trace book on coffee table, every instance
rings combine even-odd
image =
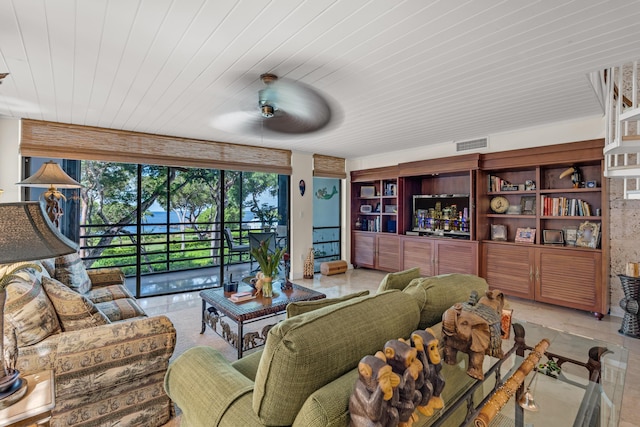
[[[235,302],[240,302],[256,298],[252,291],[246,291],[244,292],[238,292],[233,294],[228,298],[232,301]]]

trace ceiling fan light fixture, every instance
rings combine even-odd
[[[274,109],[271,105],[267,104],[263,104],[262,106],[261,104],[261,113],[262,117],[266,118],[270,118],[274,116]]]

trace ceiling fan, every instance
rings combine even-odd
[[[279,134],[304,134],[317,131],[328,125],[332,118],[332,110],[328,101],[313,88],[303,83],[285,79],[279,79],[276,75],[267,73],[259,77],[265,87],[258,91],[253,107],[222,114],[214,119],[213,126],[232,133],[247,133],[261,136],[272,132]]]

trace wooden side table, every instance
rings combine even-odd
[[[28,383],[26,394],[20,400],[8,407],[0,410],[0,427],[7,427],[5,426],[18,427],[29,426],[35,424],[49,426],[52,410],[55,405],[55,392],[53,371],[49,370],[30,375],[23,377]]]

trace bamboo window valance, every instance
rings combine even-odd
[[[291,159],[291,151],[287,150],[167,136],[86,126],[22,119],[21,124],[21,134],[20,147],[21,155],[82,160],[95,160],[168,166],[180,166],[245,171],[267,172],[288,175],[292,174]]]
[[[347,177],[345,169],[345,159],[343,158],[314,154],[313,157],[313,175],[315,176],[329,178],[339,178],[343,179]]]

